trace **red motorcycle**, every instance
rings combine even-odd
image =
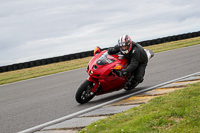
[[[102,51],[98,46],[94,51],[94,56],[90,61],[86,70],[89,76],[87,80],[81,84],[76,93],[75,97],[77,102],[81,104],[87,103],[89,101],[96,95],[99,95],[107,93],[114,91],[117,91],[124,88],[126,90],[131,90],[131,81],[133,77],[129,74],[122,76],[123,77],[118,76],[117,71],[119,71],[128,66],[128,61],[123,55],[119,53],[114,55],[109,55],[107,51],[107,50]],[[152,51],[147,49],[145,49],[149,59],[154,55]]]

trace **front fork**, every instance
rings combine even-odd
[[[99,80],[95,78],[89,77],[88,76],[87,80],[94,83],[95,84],[91,92],[93,93],[91,94],[94,94],[98,92],[98,88],[100,84],[99,85]]]

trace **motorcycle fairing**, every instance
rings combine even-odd
[[[106,50],[102,52],[93,57],[89,63],[87,70],[89,76],[88,80],[95,83],[95,84],[92,90],[93,94],[94,93],[100,85],[103,89],[104,88],[101,92],[97,93],[97,95],[109,92],[120,89],[124,85],[126,81],[125,78],[119,77],[115,74],[112,71],[117,64],[119,64],[123,67],[126,67],[128,64],[128,62],[126,58],[122,58],[122,56],[120,55],[109,55]],[[116,81],[117,79],[117,83]]]

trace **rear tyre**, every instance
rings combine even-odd
[[[95,95],[92,93],[91,92],[94,86],[94,83],[87,80],[81,84],[76,93],[76,96],[75,97],[77,102],[81,104],[82,104],[86,103],[92,99]]]

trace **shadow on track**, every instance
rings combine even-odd
[[[80,106],[89,105],[97,105],[102,103],[107,102],[114,99],[128,95],[128,94],[136,92],[140,90],[145,89],[151,86],[145,86],[143,87],[139,87],[129,91],[121,90],[116,92],[118,92],[117,94],[114,92],[113,92],[107,94],[96,96],[95,97],[95,98],[87,103],[78,105]],[[112,95],[111,93],[112,93],[114,94]]]

